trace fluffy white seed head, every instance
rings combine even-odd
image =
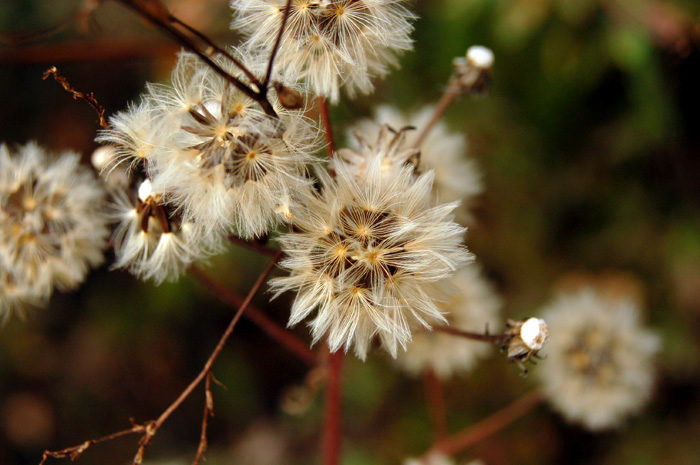
[[[439,202],[451,202],[459,200],[461,204],[456,213],[460,223],[470,225],[474,222],[470,209],[478,195],[484,191],[481,172],[475,160],[467,156],[467,143],[465,137],[461,134],[450,133],[444,123],[441,122],[434,126],[419,148],[420,152],[420,160],[418,171],[434,170],[433,196]],[[339,154],[354,167],[358,175],[362,175],[372,154],[371,146],[379,139],[388,140],[379,134],[385,125],[395,131],[394,143],[387,145],[383,166],[383,172],[390,175],[408,163],[415,163],[417,152],[413,147],[420,130],[428,123],[435,109],[431,106],[426,107],[411,115],[404,115],[394,108],[386,106],[378,107],[374,120],[361,120],[348,136],[352,149],[339,150]]]
[[[589,287],[576,293],[561,295],[551,303],[543,313],[551,333],[545,352],[546,361],[537,372],[541,376],[543,389],[552,407],[570,421],[579,423],[591,430],[600,430],[620,426],[626,417],[639,411],[650,397],[654,378],[653,357],[659,347],[659,340],[654,334],[639,325],[639,308],[630,300],[610,300]]]
[[[358,91],[368,94],[373,88],[370,78],[386,76],[390,66],[397,65],[396,54],[413,48],[409,36],[413,29],[411,23],[416,17],[405,8],[403,0],[293,0],[290,6],[291,10],[276,60],[275,66],[284,81],[304,80],[313,93],[330,98],[334,102],[338,101],[340,87],[345,87],[351,97]],[[244,31],[247,35],[246,47],[268,58],[275,43],[282,20],[286,0],[231,0],[235,18],[232,28]]]
[[[114,145],[117,161],[128,161],[145,169],[153,189],[161,195],[160,200],[181,217],[183,223],[191,224],[197,235],[212,239],[233,233],[248,238],[263,235],[279,224],[288,221],[292,214],[287,208],[311,186],[305,167],[314,161],[312,154],[317,148],[319,139],[316,126],[299,111],[286,110],[273,99],[278,118],[269,117],[257,103],[213,71],[193,54],[182,52],[169,84],[151,84],[139,104],[111,119],[113,128],[102,133],[97,140]],[[219,65],[233,76],[241,77],[241,71],[222,57],[214,56]],[[232,50],[233,54],[257,71],[261,64]]]
[[[440,378],[447,379],[454,375],[467,372],[473,368],[477,361],[490,353],[491,346],[482,342],[436,332],[419,331],[414,333],[412,342],[408,344],[406,352],[398,355],[396,362],[401,369],[414,376],[422,375],[426,370],[431,370]],[[501,324],[500,311],[501,304],[500,300],[486,281],[476,264],[469,264],[458,271],[451,280],[454,288],[449,298],[436,304],[442,311],[450,326],[463,330],[481,332],[488,328],[497,328]]]
[[[137,194],[129,194],[125,191],[119,191],[114,194],[112,205],[112,219],[116,226],[112,239],[116,260],[112,267],[126,269],[141,279],[154,281],[157,285],[166,280],[173,281],[179,278],[190,264],[203,259],[217,250],[222,238],[198,234],[190,223],[184,222],[179,214],[163,202],[163,194],[155,190],[150,180],[146,179],[139,185]]]
[[[297,291],[289,322],[292,326],[316,311],[316,316],[310,324],[315,342],[325,336],[332,351],[353,346],[357,355],[364,360],[373,336],[377,335],[388,352],[393,356],[411,340],[412,327],[428,327],[431,321],[445,321],[434,299],[458,267],[472,258],[461,244],[464,229],[452,221],[453,203],[432,207],[430,201],[432,172],[416,177],[408,166],[391,178],[382,176],[382,152],[378,151],[368,167],[365,178],[357,180],[351,166],[337,159],[332,163],[337,177],[322,176],[322,191],[308,198],[294,219],[295,232],[282,236],[280,242],[288,257],[280,265],[291,272],[289,276],[272,280],[271,285],[277,293],[287,290]]]
[[[74,289],[83,281],[90,266],[101,264],[107,235],[106,220],[101,213],[105,194],[104,189],[97,181],[93,173],[79,165],[79,155],[65,152],[51,158],[36,144],[31,143],[18,149],[18,153],[12,154],[4,144],[0,148],[0,291],[0,314],[7,316],[11,310],[19,310],[25,304],[44,304],[55,287],[61,290]]]
[[[285,209],[290,197],[299,197],[299,192],[310,188],[305,166],[314,160],[311,154],[315,151],[318,140],[316,127],[299,112],[286,110],[277,104],[278,118],[271,118],[254,102],[189,54],[182,53],[172,78],[172,86],[150,86],[146,99],[175,129],[168,143],[154,152],[149,169],[154,188],[163,193],[165,201],[178,209],[184,219],[206,235],[235,233],[246,238],[260,236],[287,219],[289,213]],[[222,60],[221,65],[235,75],[241,73]]]

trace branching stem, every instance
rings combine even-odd
[[[272,271],[278,259],[282,256],[281,250],[270,262],[260,275],[252,287],[217,344],[203,368],[197,376],[180,395],[154,422],[149,424],[145,434],[140,442],[140,446],[133,461],[133,465],[141,465],[144,452],[146,447],[161,426],[170,416],[189,396],[192,392],[205,378],[209,374],[214,363],[223,349],[238,322],[251,303],[253,298],[262,286],[270,272]]]
[[[286,348],[309,366],[314,366],[318,363],[318,358],[315,352],[310,349],[308,344],[298,338],[291,332],[280,326],[251,304],[243,315],[259,327],[273,339]],[[242,299],[231,291],[225,286],[199,268],[195,267],[191,267],[188,272],[199,281],[204,286],[210,290],[215,296],[228,305],[232,307],[237,308],[242,305]]]

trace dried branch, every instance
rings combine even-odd
[[[43,73],[42,79],[46,80],[49,76],[53,77],[55,81],[62,85],[65,90],[72,94],[74,100],[80,99],[86,102],[97,112],[99,120],[98,121],[101,127],[106,129],[110,127],[105,118],[105,110],[97,101],[92,92],[86,94],[75,89],[71,85],[67,80],[67,79],[59,74],[57,67],[54,66]]]
[[[432,328],[435,331],[479,341],[497,344],[502,344],[510,337],[506,334],[499,334],[493,335],[488,333],[487,329],[485,333],[477,333],[458,329],[447,326],[437,325],[433,325]]]
[[[264,255],[273,256],[277,253],[277,249],[273,249],[267,246],[263,243],[256,241],[248,241],[239,237],[231,234],[228,238],[230,242],[257,253]]]
[[[455,434],[445,438],[437,442],[425,453],[421,456],[420,460],[426,463],[429,456],[433,454],[437,453],[449,456],[453,455],[499,431],[530,411],[543,401],[544,397],[539,390],[535,390],[527,394],[500,410],[494,413],[483,420]]]
[[[329,156],[329,158],[333,158],[333,156],[336,151],[335,141],[332,128],[332,124],[327,100],[323,97],[317,97],[316,101],[320,111],[321,119],[324,129],[324,133],[327,144],[327,148]]]
[[[133,424],[132,428],[124,430],[96,439],[89,440],[84,442],[79,445],[56,451],[44,451],[40,465],[44,465],[48,458],[54,458],[59,459],[64,458],[68,458],[72,461],[77,459],[92,445],[112,440],[131,434],[141,434],[146,432],[148,425],[143,425]]]
[[[266,75],[263,84],[265,90],[267,90],[272,74],[274,62],[283,36],[291,9],[291,0],[287,0],[286,5],[284,9],[282,21],[274,46],[269,59],[268,64]]]
[[[253,298],[261,288],[267,277],[274,267],[278,259],[282,256],[281,250],[270,262],[260,275],[252,287],[236,313],[201,371],[197,376],[171,405],[162,413],[158,419],[153,422],[149,423],[145,433],[140,442],[140,446],[133,460],[133,465],[141,465],[146,448],[155,434],[162,425],[170,416],[189,396],[196,387],[208,376],[214,363],[220,354],[238,322],[251,303]]]
[[[118,0],[133,10],[170,36],[177,42],[195,54],[208,65],[211,69],[233,85],[244,94],[258,103],[268,116],[274,117],[278,116],[272,105],[267,99],[265,94],[246,85],[239,79],[227,72],[211,58],[211,50],[202,51],[192,39],[175,27],[172,23],[172,17],[164,5],[158,0]],[[188,27],[187,31],[194,35],[201,40],[204,35],[198,32],[195,34],[191,32],[195,29]],[[240,67],[248,75],[242,66],[237,61],[233,63]],[[213,42],[207,38],[206,42],[209,47]]]
[[[214,416],[213,407],[213,397],[210,389],[211,385],[212,374],[210,371],[207,375],[205,383],[205,403],[199,444],[195,458],[192,465],[199,465],[204,456],[204,454],[208,446],[207,433],[208,419],[210,416]]]
[[[310,349],[308,344],[298,338],[292,333],[279,325],[270,319],[258,309],[251,304],[244,315],[250,320],[280,344],[285,347],[293,354],[310,366],[315,366],[318,362],[318,356]],[[225,286],[197,267],[191,267],[188,272],[212,292],[215,296],[228,305],[236,308],[241,305],[241,299]]]

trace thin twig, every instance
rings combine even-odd
[[[437,105],[429,121],[422,129],[413,144],[413,148],[419,149],[427,136],[440,119],[447,109],[460,94],[459,89],[454,81],[453,77],[449,83]]]
[[[275,43],[268,62],[268,66],[263,84],[265,90],[267,89],[272,75],[273,67],[274,63],[286,26],[290,12],[291,0],[287,0],[286,5],[284,9],[282,21]]]
[[[427,403],[433,429],[434,442],[437,442],[447,436],[448,429],[447,412],[443,387],[441,381],[433,369],[427,369],[424,373],[424,384]]]
[[[258,78],[244,65],[239,60],[224,49],[220,47],[208,37],[171,14],[169,18],[171,22],[179,25],[198,38],[208,45],[211,49],[212,53],[207,53],[210,57],[215,52],[224,56],[228,59],[243,72],[250,81],[257,86],[261,85]]]
[[[44,451],[42,459],[39,465],[44,465],[44,464],[48,458],[55,458],[57,459],[69,457],[72,462],[77,459],[92,445],[113,440],[126,435],[133,434],[143,433],[147,430],[147,425],[140,425],[134,424],[131,429],[124,430],[96,439],[89,440],[84,442],[79,445],[56,451]]]
[[[479,341],[488,342],[496,344],[503,344],[509,336],[505,334],[498,334],[494,335],[487,333],[477,333],[458,329],[447,326],[437,325],[433,325],[432,328],[435,331]]]
[[[195,458],[192,465],[199,465],[204,456],[204,454],[208,446],[207,433],[208,419],[210,416],[214,416],[213,407],[213,397],[211,391],[211,385],[212,373],[210,372],[206,375],[205,386],[205,403],[199,444]]]
[[[231,234],[228,238],[230,242],[234,243],[242,247],[261,254],[270,256],[274,256],[278,251],[267,246],[263,244],[253,241],[248,241],[239,237]]]
[[[334,353],[330,354],[328,360],[328,373],[326,389],[324,423],[322,443],[322,465],[337,465],[340,463],[341,441],[341,415],[342,407],[341,402],[342,374],[342,367],[344,354],[342,350],[339,350]]]
[[[282,256],[281,250],[270,262],[260,275],[254,284],[226,329],[201,371],[197,376],[171,405],[162,413],[158,419],[149,424],[145,434],[141,440],[139,448],[133,460],[133,465],[138,465],[142,463],[144,451],[146,447],[161,426],[169,417],[187,398],[192,392],[204,379],[211,370],[212,366],[223,349],[238,322],[251,303],[253,298],[261,288],[267,277],[274,267],[278,259]]]
[[[144,0],[118,0],[123,4],[132,9],[155,25],[160,29],[168,34],[176,41],[195,54],[201,59],[215,72],[221,76],[250,98],[256,101],[263,109],[267,115],[274,117],[278,116],[274,109],[266,97],[257,92],[246,85],[241,81],[227,72],[210,57],[207,53],[202,51],[186,36],[170,23],[170,14],[162,11],[155,7],[151,8],[144,6]]]
[[[65,90],[72,94],[74,100],[80,99],[86,102],[97,112],[99,120],[98,121],[101,127],[106,129],[110,127],[105,118],[105,110],[97,101],[92,92],[86,94],[73,88],[66,78],[60,75],[57,68],[55,66],[45,71],[41,79],[46,80],[49,76],[53,77],[55,81],[62,85]]]
[[[420,459],[425,462],[431,454],[438,453],[449,456],[459,452],[470,446],[474,445],[487,437],[501,430],[533,409],[543,401],[544,397],[540,390],[534,390],[512,403],[481,421],[469,427],[434,444]]]
[[[259,327],[273,339],[286,348],[304,362],[310,366],[317,366],[318,359],[317,355],[310,349],[308,344],[299,339],[292,333],[279,325],[270,319],[263,313],[253,305],[249,305],[247,311],[243,315]],[[191,267],[188,272],[223,302],[232,307],[237,308],[242,304],[242,299],[231,291],[225,286],[197,267]]]
[[[320,111],[321,120],[324,128],[324,133],[327,144],[327,148],[329,156],[329,158],[333,158],[336,149],[329,109],[327,99],[320,96],[316,98],[316,101]]]

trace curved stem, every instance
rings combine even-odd
[[[314,366],[318,363],[318,358],[315,352],[310,349],[308,344],[298,338],[291,332],[280,326],[268,317],[253,305],[249,305],[244,315],[247,318],[259,327],[273,339],[286,348],[304,362],[310,366]],[[243,301],[240,297],[232,292],[225,286],[197,267],[190,267],[189,273],[214,294],[218,298],[226,304],[232,307],[237,308],[241,306]]]
[[[153,422],[147,425],[146,433],[142,439],[136,455],[133,460],[133,464],[137,465],[142,463],[143,455],[145,448],[161,426],[169,417],[184,401],[201,382],[206,378],[212,367],[232,333],[235,327],[245,311],[251,303],[253,298],[262,286],[270,272],[272,271],[278,259],[282,256],[283,252],[279,251],[260,275],[254,284],[236,313],[205,364],[203,368],[197,376],[171,405]]]
[[[435,443],[426,453],[421,456],[421,460],[425,461],[431,454],[438,453],[450,456],[468,447],[477,443],[507,426],[530,411],[538,405],[545,399],[540,390],[534,390],[481,421],[468,427],[460,432],[445,438]]]

